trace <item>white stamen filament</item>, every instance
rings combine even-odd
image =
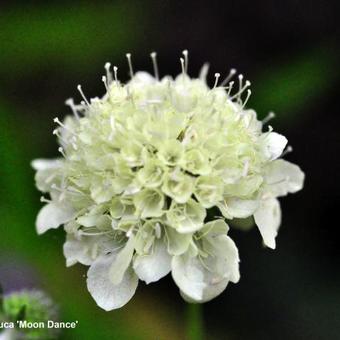
[[[215,75],[215,82],[213,88],[214,89],[217,87],[219,78],[220,78],[220,73],[215,73],[214,77]]]
[[[106,71],[106,76],[108,84],[109,86],[112,82],[112,72],[110,70],[111,64],[108,62],[107,62],[104,67]]]
[[[159,74],[157,60],[157,54],[156,52],[152,52],[150,55],[152,60],[153,65],[154,73],[156,80],[159,80]]]
[[[131,58],[131,53],[127,53],[126,55],[128,62],[130,76],[132,79],[134,75],[133,70]]]
[[[262,124],[264,125],[269,122],[269,121],[275,117],[275,113],[273,112],[269,112],[267,116],[262,120]]]
[[[186,75],[188,72],[188,50],[183,50],[182,53],[184,57],[184,68]]]
[[[289,153],[291,153],[293,150],[292,146],[288,145],[290,146],[287,146],[287,147],[283,152],[281,155],[281,157],[283,157]]]
[[[71,108],[72,112],[78,121],[80,119],[76,106],[75,106],[73,98],[70,98],[65,101],[65,104]]]
[[[118,68],[119,67],[115,66],[113,67],[114,73],[115,84],[118,85],[119,83],[117,74]]]
[[[222,86],[222,87],[229,83],[229,82],[236,73],[237,71],[236,69],[232,68],[229,72],[228,76],[223,80],[220,86]]]
[[[90,106],[90,104],[87,99],[82,90],[81,85],[78,85],[77,88],[82,97],[87,105]]]
[[[183,78],[184,80],[185,72],[185,63],[183,58],[180,58],[181,68],[182,70]]]

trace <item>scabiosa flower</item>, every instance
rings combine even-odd
[[[46,203],[37,217],[38,234],[63,225],[66,232],[64,251],[68,267],[78,262],[90,267],[87,276],[88,289],[98,305],[107,311],[121,307],[131,299],[140,280],[149,283],[159,280],[170,272],[183,297],[189,301],[202,302],[212,299],[225,289],[229,281],[236,283],[239,279],[239,257],[237,247],[229,236],[226,220],[253,216],[266,246],[275,249],[275,239],[280,222],[280,208],[277,197],[301,190],[305,176],[297,166],[281,159],[288,139],[272,130],[262,131],[263,123],[257,120],[256,111],[244,108],[250,95],[249,83],[239,74],[237,86],[231,79],[235,73],[233,69],[224,81],[219,82],[220,75],[216,74],[213,89],[206,84],[207,66],[203,67],[199,78],[191,79],[187,74],[188,54],[185,50],[181,59],[182,72],[174,79],[169,76],[160,79],[155,53],[151,53],[154,69],[154,76],[144,72],[133,73],[130,53],[127,55],[131,78],[127,84],[121,84],[117,76],[117,67],[113,67],[113,74],[109,63],[105,64],[106,74],[102,79],[107,93],[101,98],[87,99],[79,85],[78,89],[84,101],[76,105],[71,98],[66,103],[72,108],[73,116],[67,116],[63,122],[55,118],[58,128],[53,132],[58,138],[62,157],[55,160],[33,160],[38,190],[49,194],[50,198],[41,198]]]

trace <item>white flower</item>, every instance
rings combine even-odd
[[[280,159],[288,140],[270,129],[262,133],[263,123],[257,120],[256,111],[244,109],[250,94],[249,82],[240,75],[238,90],[230,80],[235,71],[219,84],[219,73],[212,89],[205,82],[207,67],[203,68],[200,78],[192,79],[187,75],[188,55],[185,50],[181,61],[182,73],[174,79],[169,76],[159,79],[156,55],[151,53],[156,76],[143,72],[133,73],[130,56],[128,57],[131,79],[127,84],[121,84],[117,77],[117,68],[105,64],[106,74],[103,78],[106,94],[101,98],[87,99],[79,86],[83,101],[77,105],[71,100],[66,101],[74,113],[62,122],[55,117],[58,126],[53,132],[58,138],[62,157],[55,160],[34,160],[32,165],[36,171],[37,188],[50,196],[41,198],[46,204],[38,214],[36,225],[39,234],[63,225],[66,233],[64,251],[67,267],[79,263],[89,266],[87,282],[89,291],[100,307],[109,310],[121,307],[131,299],[140,280],[150,283],[157,281],[170,272],[185,299],[198,302],[210,300],[222,292],[230,281],[236,283],[239,279],[239,255],[235,244],[227,234],[229,227],[223,219],[254,217],[264,242],[268,247],[275,248],[275,240],[282,215],[277,197],[301,190],[305,176],[297,166]]]

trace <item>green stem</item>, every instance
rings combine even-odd
[[[190,340],[202,340],[204,339],[203,332],[204,334],[203,327],[204,329],[203,322],[203,311],[202,304],[198,304],[188,303],[187,306],[186,316],[187,326],[187,339]]]

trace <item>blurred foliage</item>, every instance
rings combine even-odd
[[[323,95],[328,91],[339,74],[339,68],[337,67],[338,59],[335,53],[329,49],[329,45],[322,45],[317,49],[304,52],[294,56],[290,56],[290,60],[282,62],[275,61],[262,70],[253,84],[254,95],[251,99],[252,106],[264,117],[268,111],[273,110],[279,115],[279,122],[287,123],[292,120],[297,121],[303,108],[305,111],[318,98]]]
[[[117,55],[124,51],[129,50],[132,45],[136,49],[144,23],[142,19],[146,16],[139,12],[143,7],[132,6],[129,2],[119,2],[103,4],[92,3],[82,4],[70,3],[66,6],[62,4],[52,6],[46,3],[37,7],[26,5],[11,8],[0,15],[0,39],[1,43],[0,64],[5,65],[11,64],[13,67],[0,67],[0,74],[11,75],[26,72],[33,73],[42,68],[47,67],[53,62],[74,72],[82,70],[90,62],[102,57],[112,57],[112,49]],[[136,29],[137,24],[140,29]]]

